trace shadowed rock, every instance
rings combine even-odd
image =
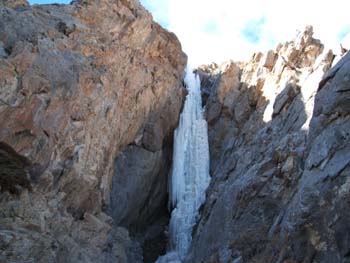
[[[213,88],[206,104],[208,115],[215,104],[221,104],[223,111],[209,124],[212,182],[207,193],[207,200],[202,209],[201,217],[193,235],[192,247],[186,262],[335,262],[349,262],[349,229],[347,221],[349,217],[349,199],[350,193],[348,173],[350,168],[349,143],[349,99],[347,91],[350,60],[346,56],[324,75],[332,64],[333,56],[331,52],[323,52],[323,47],[318,40],[312,39],[312,28],[307,28],[294,41],[278,46],[275,52],[277,56],[274,66],[266,67],[264,56],[254,56],[251,61],[241,66],[241,73],[235,75],[225,74],[231,67],[217,67],[212,72],[213,79],[220,79]],[[229,91],[225,98],[231,96],[235,99],[230,103],[224,106],[217,96],[219,89]],[[241,84],[237,85],[237,77]]]
[[[8,191],[12,194],[19,194],[23,188],[31,190],[30,182],[28,178],[29,176],[27,170],[25,169],[29,167],[30,163],[26,158],[18,154],[8,145],[4,143],[0,142],[0,183],[1,191]]]

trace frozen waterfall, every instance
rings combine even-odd
[[[181,262],[186,256],[192,240],[191,235],[192,229],[196,222],[200,205],[205,201],[205,192],[210,182],[209,169],[209,154],[207,124],[203,116],[203,113],[199,77],[194,74],[190,68],[187,68],[185,80],[188,92],[183,110],[181,114],[178,128],[175,130],[173,162],[171,178],[169,185],[171,206],[174,208],[171,214],[169,233],[169,245],[168,252],[165,256],[158,258],[157,263]]]

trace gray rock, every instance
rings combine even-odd
[[[168,173],[171,163],[171,152],[169,152],[170,147],[156,152],[152,152],[135,145],[130,145],[118,156],[115,162],[115,174],[113,178],[110,204],[108,208],[108,212],[114,220],[115,224],[123,226],[129,229],[134,237],[144,249],[144,262],[154,262],[160,254],[164,253],[166,248],[166,237],[164,233],[166,227],[169,221],[169,215],[167,209],[168,191],[167,193],[168,177]]]
[[[227,114],[224,110],[209,123],[209,134],[212,180],[208,190],[206,202],[201,211],[201,217],[193,233],[193,242],[186,262],[340,262],[349,262],[349,240],[350,182],[349,178],[350,162],[349,112],[348,79],[350,60],[342,60],[324,76],[319,89],[317,81],[309,82],[313,79],[322,79],[323,70],[329,68],[333,58],[327,52],[324,59],[317,59],[323,47],[318,41],[312,38],[312,28],[307,28],[295,41],[281,45],[276,51],[277,59],[272,71],[264,69],[255,57],[242,67],[241,88],[232,103],[234,116]],[[213,96],[208,98],[206,105],[209,113],[215,102],[215,91]],[[299,78],[302,73],[311,74],[305,83]],[[265,79],[259,85],[258,79]],[[232,78],[232,83],[236,84],[236,79]],[[212,74],[216,77],[215,69]]]
[[[292,84],[288,84],[284,90],[278,95],[275,101],[273,108],[273,116],[279,115],[284,107],[286,111],[287,106],[292,102],[296,95],[298,95],[300,92],[300,87],[296,87],[298,86]]]
[[[3,42],[0,41],[0,58],[6,58],[8,55],[5,49]]]
[[[146,222],[153,217],[159,206],[163,206],[167,198],[167,193],[162,189],[166,189],[167,181],[167,170],[161,166],[170,165],[163,151],[153,152],[148,151],[141,147],[130,145],[118,157],[115,162],[115,174],[113,178],[111,198],[109,210],[116,224],[128,227],[139,227],[139,224]],[[139,198],[130,198],[136,196]]]

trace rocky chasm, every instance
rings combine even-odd
[[[0,0],[0,262],[20,263],[29,262],[126,262],[130,263],[153,262],[166,251],[169,219],[168,202],[168,178],[172,161],[174,131],[177,126],[186,93],[182,83],[187,59],[176,36],[154,23],[150,14],[136,0],[79,0],[69,5],[30,5],[20,0]],[[312,27],[308,27],[293,40],[280,45],[274,50],[254,54],[249,62],[228,62],[222,65],[213,64],[199,67],[196,71],[201,80],[202,99],[208,126],[211,182],[192,233],[192,242],[184,263],[223,263],[268,262],[295,263],[304,262],[341,263],[350,262],[350,120],[350,55],[336,56],[313,37]]]

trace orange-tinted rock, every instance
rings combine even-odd
[[[29,159],[35,175],[33,189],[24,200],[34,199],[41,195],[43,199],[39,207],[34,206],[32,215],[25,220],[31,231],[45,228],[45,234],[38,234],[37,239],[50,243],[53,237],[67,241],[65,245],[71,244],[72,248],[64,247],[65,254],[56,252],[62,248],[56,244],[53,248],[36,246],[28,233],[22,236],[29,248],[10,260],[26,261],[35,250],[43,258],[36,262],[48,262],[57,257],[62,262],[105,262],[107,255],[116,260],[131,241],[118,229],[115,238],[122,236],[122,241],[114,246],[115,250],[102,254],[109,242],[107,236],[111,230],[107,227],[102,227],[103,231],[97,235],[97,230],[88,230],[85,224],[110,225],[111,219],[102,212],[109,203],[115,158],[138,137],[144,147],[153,151],[159,151],[164,148],[177,124],[183,97],[182,77],[186,62],[186,58],[176,37],[152,21],[152,16],[136,1],[99,0],[95,1],[79,1],[71,5],[37,5],[29,7],[10,9],[8,4],[0,7],[0,46],[3,51],[0,56],[0,140],[8,144],[19,154]],[[81,229],[80,233],[70,234],[74,227]],[[79,254],[89,250],[83,258],[79,260]],[[5,216],[0,218],[0,224],[9,219]],[[20,207],[27,209],[28,204],[21,202]],[[166,180],[167,172],[163,171],[162,180]],[[94,217],[101,217],[102,223],[96,221]],[[9,247],[21,244],[10,242]],[[1,206],[7,207],[8,203],[4,201]],[[166,162],[160,158],[157,162]],[[89,215],[85,223],[85,214]],[[15,218],[22,216],[19,212]],[[164,169],[170,169],[166,164]]]

